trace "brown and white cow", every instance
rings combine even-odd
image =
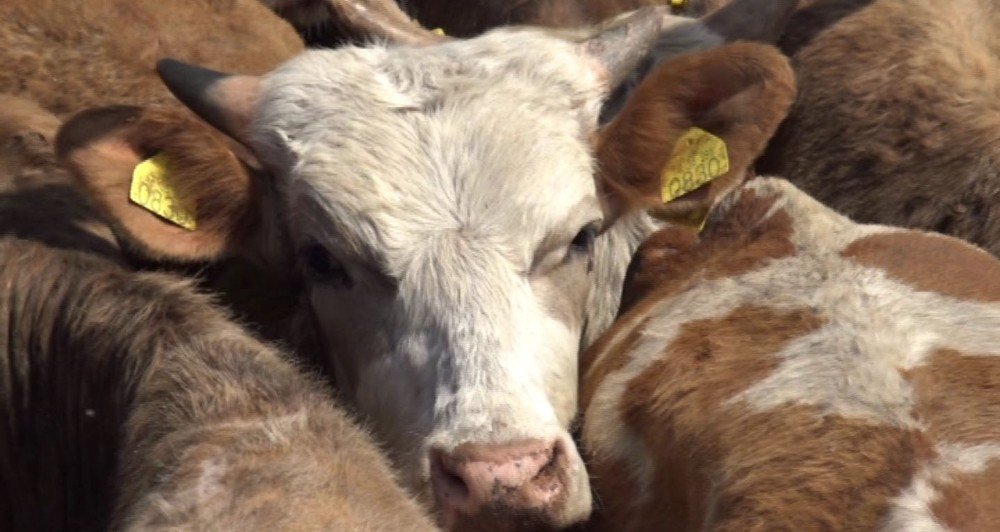
[[[137,530],[434,530],[430,520],[396,483],[387,461],[368,436],[331,399],[329,390],[301,372],[284,354],[250,336],[187,281],[171,275],[130,271],[108,226],[73,185],[69,174],[56,164],[52,141],[60,121],[31,102],[0,94],[0,512],[0,529],[7,531],[132,529]]]
[[[931,230],[960,237],[1000,256],[1000,213],[996,201],[1000,191],[1000,55],[1000,4],[990,0],[812,0],[793,17],[781,46],[792,57],[800,88],[799,98],[759,167],[762,172],[785,177],[814,197],[856,220]]]
[[[200,151],[188,128],[166,135],[147,111],[114,109],[86,114],[66,125],[62,155],[119,231],[152,256],[178,260],[210,260],[233,253],[258,257],[305,278],[308,301],[301,309],[322,333],[338,389],[373,425],[403,473],[408,486],[437,503],[444,525],[460,528],[488,526],[494,529],[534,522],[557,527],[583,519],[591,508],[587,475],[568,430],[577,410],[577,353],[587,331],[599,331],[611,321],[630,252],[653,227],[647,217],[628,215],[616,188],[595,181],[592,143],[599,134],[597,115],[610,90],[662,28],[663,10],[641,12],[578,40],[544,29],[504,28],[473,39],[424,47],[376,45],[306,52],[262,78],[224,75],[175,62],[162,63],[161,71],[172,90],[193,109],[244,145],[215,143]],[[712,112],[755,94],[740,63],[771,49],[750,47],[727,62],[706,63],[704,75],[669,81],[700,96],[663,101],[654,88],[632,97],[676,110],[678,122],[703,122],[708,130],[732,127],[745,117]],[[170,181],[198,220],[193,232],[167,222],[128,201],[128,188],[135,166],[154,153],[171,160]],[[718,43],[723,38],[709,29],[702,30]],[[426,39],[430,33],[421,30],[412,40]]]
[[[624,289],[621,318],[584,356],[582,371],[583,446],[602,511],[601,523],[607,530],[996,530],[1000,525],[1000,393],[1000,261],[982,250],[954,238],[893,227],[854,223],[780,178],[756,178],[722,199],[700,233],[673,225],[653,235],[639,250]],[[643,142],[629,160],[660,156]],[[758,151],[773,129],[757,129]],[[631,167],[638,175],[659,170]]]

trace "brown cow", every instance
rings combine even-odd
[[[931,0],[822,0],[811,2],[794,17],[782,45],[792,56],[800,87],[799,98],[759,167],[762,172],[784,176],[811,195],[859,222],[892,224],[940,232],[960,237],[1000,256],[1000,214],[996,200],[1000,192],[1000,60],[1000,4],[986,0],[955,0],[944,3]]]
[[[165,127],[181,127],[205,132],[215,143],[226,142],[225,137],[192,117],[166,89],[155,72],[155,62],[166,56],[179,57],[224,68],[257,73],[266,72],[303,50],[303,44],[290,25],[253,0],[139,0],[124,2],[111,0],[4,0],[0,7],[0,92],[28,98],[60,117],[96,106],[123,105],[162,106],[180,121]],[[205,271],[205,284],[221,294],[227,304],[269,339],[282,338],[289,310],[296,302],[296,283],[243,262],[231,261]],[[146,266],[145,258],[125,249],[130,263]]]
[[[0,530],[103,530],[107,528],[217,530],[433,530],[429,520],[397,485],[384,457],[369,438],[329,399],[330,391],[302,373],[283,354],[247,334],[186,280],[159,273],[138,273],[128,269],[108,228],[56,163],[51,141],[60,122],[31,102],[0,95],[0,303],[0,481]]]
[[[996,493],[1000,486],[1000,292],[1000,261],[967,243],[937,234],[851,222],[781,179],[759,177],[722,199],[700,234],[672,225],[645,241],[630,269],[618,322],[584,355],[582,372],[583,448],[608,530],[1000,530]],[[611,145],[632,147],[620,171],[639,177],[658,174],[662,152],[649,137],[625,130]],[[780,113],[764,126],[745,124],[756,142],[747,148],[727,139],[727,145],[752,160],[780,119]],[[634,124],[636,112],[649,118],[655,110],[626,107],[616,120]],[[758,97],[731,105],[755,105],[784,114],[790,99],[775,107]],[[668,130],[656,134],[668,142],[677,134]]]
[[[6,0],[0,4],[0,53],[4,66],[0,73],[0,91],[32,99],[56,115],[64,115],[94,106],[120,104],[138,105],[177,104],[155,74],[155,61],[170,56],[223,68],[258,73],[267,72],[302,50],[302,41],[288,24],[268,11],[255,0],[132,0],[125,2],[110,0]]]

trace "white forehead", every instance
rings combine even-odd
[[[545,34],[542,30],[497,30],[478,38],[427,48],[350,47],[304,53],[268,76],[254,129],[271,164],[288,171],[279,178],[295,224],[312,232],[335,226],[340,237],[379,253],[402,248],[425,232],[453,229],[489,238],[517,237],[530,243],[563,225],[584,224],[598,212],[589,143],[605,89],[596,70],[590,68],[578,45]]]

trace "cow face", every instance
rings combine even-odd
[[[584,516],[590,504],[585,473],[566,430],[575,412],[577,355],[594,240],[604,221],[588,149],[604,84],[598,72],[587,67],[575,45],[525,31],[497,33],[473,42],[410,50],[347,49],[304,55],[264,79],[250,143],[279,180],[280,207],[309,293],[308,299],[327,344],[339,388],[370,418],[414,487],[434,482],[433,491],[467,514],[490,502],[491,479],[474,470],[489,461],[511,468],[514,460],[524,460],[526,480],[514,469],[499,480],[515,488],[534,481],[518,495],[529,506],[563,505],[567,520]]]
[[[203,86],[172,86],[191,107],[245,143],[252,152],[216,142],[230,168],[241,158],[244,178],[205,178],[225,173],[202,162],[173,170],[180,196],[195,209],[199,229],[152,227],[154,217],[129,202],[109,181],[152,151],[174,154],[172,142],[136,141],[145,129],[142,118],[117,119],[94,135],[95,117],[73,121],[63,132],[59,149],[97,199],[128,234],[153,253],[174,258],[209,258],[227,251],[253,250],[274,264],[293,264],[308,288],[304,308],[322,333],[339,390],[370,420],[412,489],[435,499],[445,526],[472,530],[482,523],[565,525],[584,518],[590,510],[589,482],[568,430],[576,409],[577,359],[595,238],[637,199],[658,186],[658,172],[639,182],[623,162],[635,132],[624,124],[633,119],[669,121],[655,132],[666,154],[684,131],[698,123],[733,141],[733,170],[722,182],[739,182],[750,158],[739,142],[740,123],[758,127],[749,109],[772,109],[774,100],[750,101],[772,74],[788,77],[786,63],[766,46],[740,45],[741,55],[724,54],[681,63],[677,76],[653,76],[636,90],[618,119],[599,131],[596,118],[616,70],[626,70],[609,58],[633,57],[623,47],[648,33],[640,17],[583,42],[571,42],[539,30],[505,29],[471,40],[424,48],[347,48],[306,53],[263,78],[225,77],[169,62],[161,68],[167,80],[182,78]],[[772,70],[746,69],[741,57],[778,57]],[[609,168],[595,181],[594,146],[608,156]],[[241,206],[210,209],[220,198],[231,198]],[[246,173],[258,160],[265,171]],[[696,94],[708,82],[715,89]]]

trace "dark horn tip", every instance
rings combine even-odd
[[[172,58],[164,58],[156,62],[156,71],[161,76],[169,75],[169,73],[177,70],[177,68],[185,64]]]
[[[167,58],[157,62],[156,69],[165,86],[177,99],[207,122],[227,133],[230,125],[225,115],[211,100],[208,94],[213,85],[229,77],[230,75],[173,59]]]
[[[229,76],[226,74],[202,67],[169,58],[165,58],[157,62],[156,69],[159,76],[172,90],[181,85],[203,90],[217,82]]]

